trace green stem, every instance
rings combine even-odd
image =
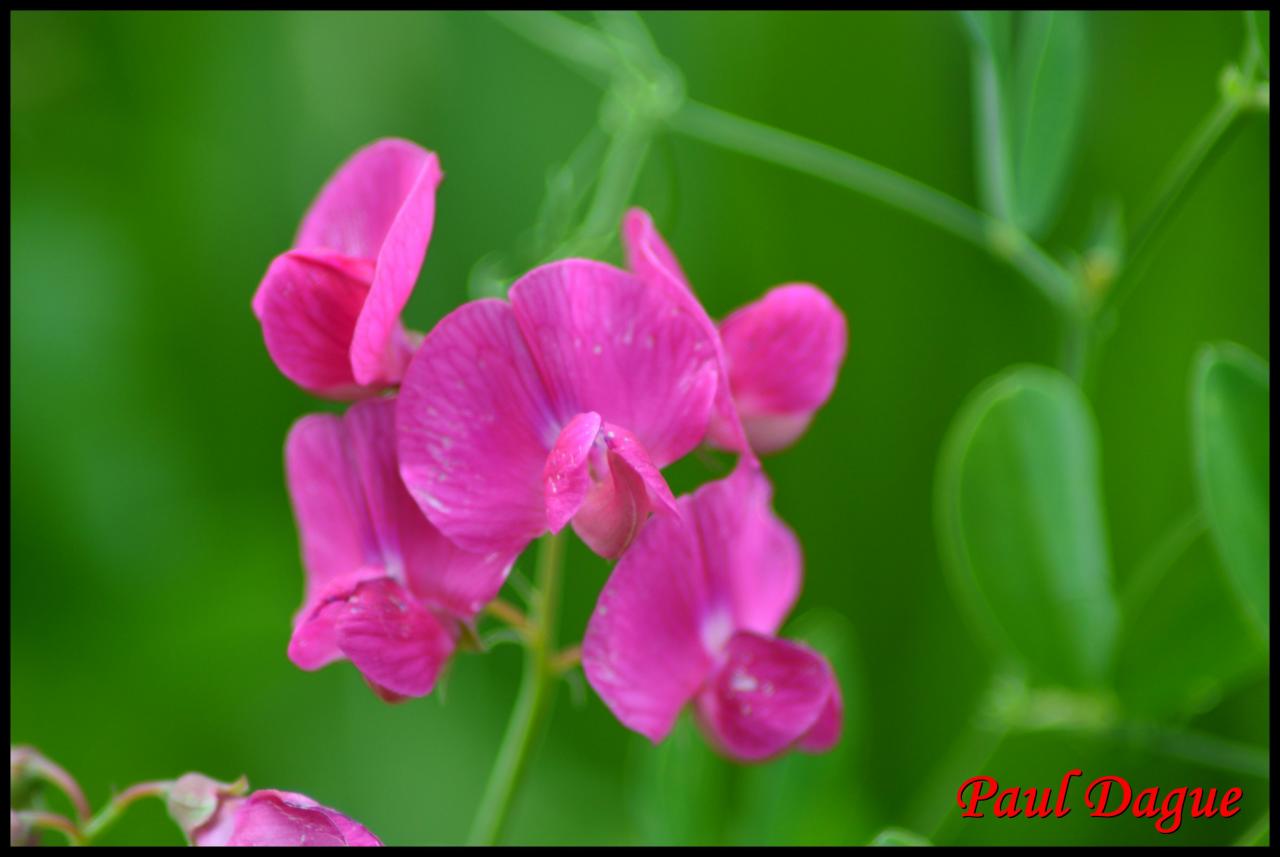
[[[83,838],[86,844],[96,838],[117,821],[127,808],[138,800],[151,797],[164,799],[172,785],[172,781],[153,781],[136,784],[115,795],[108,804],[83,827]]]
[[[1081,312],[1068,311],[1063,314],[1064,332],[1063,350],[1061,364],[1063,371],[1074,380],[1083,389],[1087,388],[1094,337],[1091,317]]]
[[[910,214],[975,245],[1012,266],[1060,310],[1074,309],[1077,299],[1072,278],[1038,246],[1013,226],[999,221],[934,188],[892,170],[830,146],[693,101],[686,101],[670,121],[674,130],[700,140],[796,170],[862,194]]]
[[[1134,233],[1123,268],[1106,296],[1104,310],[1113,311],[1122,304],[1132,291],[1146,262],[1155,237],[1169,221],[1171,216],[1187,198],[1188,192],[1205,168],[1221,150],[1244,107],[1237,99],[1224,97],[1207,119],[1203,121],[1181,152],[1166,175],[1146,216]]]
[[[556,675],[554,663],[557,613],[559,602],[565,538],[563,533],[545,536],[539,545],[536,563],[537,587],[531,607],[530,624],[521,683],[509,722],[472,827],[469,843],[475,845],[491,845],[496,843],[502,833],[514,795],[524,774],[549,709]]]
[[[552,253],[552,258],[575,253],[590,254],[598,249],[598,245],[611,239],[619,224],[622,212],[629,201],[647,156],[652,137],[652,123],[632,112],[613,134],[601,167],[600,177],[590,206],[579,228],[567,242]]]

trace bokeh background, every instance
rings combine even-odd
[[[549,169],[566,159],[597,119],[600,90],[483,14],[15,14],[11,15],[11,743],[33,743],[77,775],[97,805],[116,787],[191,770],[304,792],[359,819],[390,843],[462,841],[515,694],[520,658],[515,646],[457,659],[444,694],[394,707],[379,702],[347,664],[303,674],[283,654],[303,578],[280,462],[283,437],[294,418],[322,407],[274,370],[248,305],[255,286],[326,177],[353,150],[379,136],[405,136],[439,152],[445,171],[432,246],[405,321],[423,331],[463,299],[476,260],[517,248],[535,220]],[[560,689],[552,723],[513,813],[510,842],[864,841],[889,824],[920,830],[941,842],[1234,842],[1268,807],[1269,783],[1109,740],[1050,731],[1003,741],[982,770],[947,769],[993,669],[945,583],[933,527],[933,479],[941,439],[964,396],[1009,363],[1055,361],[1059,330],[1048,306],[1003,265],[927,224],[820,181],[678,136],[659,138],[635,198],[652,210],[714,317],[787,280],[820,283],[848,313],[850,352],[833,398],[800,444],[768,461],[779,512],[800,535],[808,566],[797,618],[821,610],[847,619],[842,678],[852,708],[844,751],[826,768],[820,819],[760,824],[761,775],[702,759],[696,772],[711,798],[693,821],[667,818],[689,779],[617,723],[593,694]],[[1265,114],[1247,118],[1169,226],[1099,359],[1093,399],[1101,434],[1106,517],[1119,586],[1159,536],[1194,503],[1186,400],[1192,354],[1202,341],[1233,339],[1269,360],[1269,128]],[[976,199],[966,37],[953,14],[645,13],[659,48],[683,70],[691,97],[858,153],[970,201]],[[1090,14],[1089,84],[1080,148],[1051,251],[1081,245],[1101,198],[1140,213],[1177,149],[1215,102],[1220,69],[1239,55],[1245,32],[1240,14]],[[1023,786],[1051,784],[1073,766],[1147,785],[1242,785],[1244,811],[1232,820],[1190,821],[1172,838],[1133,818],[946,823],[940,831],[919,828],[953,806],[959,780],[983,772]],[[1265,656],[1182,720],[1188,728],[1257,746],[1269,746],[1269,661]],[[564,636],[580,635],[606,569],[578,549],[570,555]],[[105,842],[179,843],[182,838],[156,804],[138,807]],[[1216,557],[1203,538],[1182,564],[1217,575]],[[685,490],[708,476],[699,462],[677,467],[675,487]],[[1237,645],[1239,629],[1221,620],[1222,647]]]

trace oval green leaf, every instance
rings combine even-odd
[[[1269,365],[1259,357],[1232,342],[1202,347],[1192,371],[1191,416],[1195,471],[1200,502],[1207,518],[1211,535],[1235,592],[1256,630],[1269,639]]]
[[[1014,213],[1016,225],[1035,237],[1048,229],[1059,205],[1077,139],[1084,102],[1087,66],[1086,26],[1083,13],[1070,11],[1033,11],[1020,15],[1010,86],[1012,143],[1014,170]]]
[[[1095,422],[1081,391],[1067,376],[1045,367],[1023,366],[1009,369],[982,385],[963,405],[944,441],[936,483],[937,528],[944,562],[957,591],[989,640],[1028,668],[1035,679],[1077,686],[1094,686],[1104,681],[1110,667],[1118,621],[1102,506]]]
[[[1159,721],[1176,720],[1208,711],[1229,691],[1265,669],[1268,650],[1239,618],[1239,608],[1205,530],[1204,516],[1200,514],[1183,521],[1155,546],[1127,582],[1122,601],[1124,619],[1116,667],[1116,689],[1127,713]]]

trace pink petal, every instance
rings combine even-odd
[[[354,398],[368,393],[357,381],[352,371],[349,350],[359,316],[369,293],[372,270],[366,263],[331,253],[289,251],[273,260],[253,299],[253,309],[261,324],[268,352],[282,373],[299,386],[318,395],[334,398]]]
[[[365,385],[397,382],[408,358],[400,338],[400,314],[417,281],[433,228],[436,190],[442,176],[436,156],[411,142],[384,138],[355,153],[327,183],[303,220],[295,245],[299,249],[328,249],[376,263],[371,289],[349,344],[351,365],[357,382]]]
[[[759,452],[774,452],[792,443],[804,431],[813,413],[829,398],[846,351],[847,329],[843,313],[824,292],[808,284],[793,284],[773,288],[763,298],[732,313],[719,327],[727,360],[734,399],[753,447]]]
[[[382,843],[364,827],[343,815],[320,805],[303,794],[260,789],[237,806],[234,830],[225,844],[231,846],[378,846]]]
[[[601,422],[599,415],[592,412],[575,416],[561,434],[547,461],[544,473],[544,487],[549,528],[556,533],[571,519],[575,531],[592,550],[606,558],[618,557],[633,540],[653,508],[669,512],[676,512],[675,500],[661,474],[632,435],[620,427]]]
[[[707,608],[707,595],[700,569],[700,551],[694,534],[673,515],[652,520],[620,560],[605,585],[587,627],[582,649],[582,663],[586,678],[611,711],[627,727],[658,743],[669,733],[681,708],[695,695],[712,670],[712,659],[703,644],[701,630]]]
[[[715,323],[698,300],[674,255],[655,227],[649,214],[642,209],[633,208],[624,215],[622,235],[629,268],[654,288],[664,291],[694,315],[714,344],[716,356],[717,384],[710,429],[712,441],[722,448],[742,454],[753,460],[754,455],[732,400],[728,365]]]
[[[640,208],[632,208],[624,214],[622,233],[628,268],[641,278],[657,280],[692,295],[692,289],[676,257],[657,230],[648,212]]]
[[[774,513],[771,506],[772,487],[758,465],[745,459],[728,478],[705,484],[687,501],[689,513],[697,528],[705,561],[705,570],[712,593],[726,599],[731,606],[734,629],[769,635],[774,634],[798,597],[802,574],[802,556],[796,536]]]
[[[397,432],[401,475],[411,495],[428,518],[448,538],[467,550],[515,554],[547,528],[542,479],[544,464],[561,426],[552,414],[547,395],[509,305],[495,299],[468,303],[441,320],[425,339],[406,372],[397,408]]]
[[[430,693],[441,670],[453,651],[455,643],[454,637],[429,610],[416,601],[411,592],[389,578],[362,583],[340,608],[336,619],[338,643],[343,652],[368,680],[396,694],[407,697],[422,696]]]
[[[395,426],[397,398],[378,398],[354,404],[343,418],[364,487],[371,521],[377,536],[386,573],[409,586],[415,597],[458,618],[469,619],[495,596],[506,578],[514,556],[510,554],[479,554],[465,551],[446,539],[425,517],[404,486],[397,463]]]
[[[603,427],[607,466],[599,468],[606,473],[591,489],[573,521],[574,530],[593,551],[605,558],[615,558],[621,555],[633,541],[653,509],[676,514],[676,503],[665,480],[646,452],[630,433],[607,422]]]
[[[364,492],[341,417],[329,414],[312,414],[299,419],[290,430],[285,443],[286,478],[300,537],[303,563],[307,576],[307,602],[336,580],[366,566],[380,566],[382,559],[376,532],[368,514]]]
[[[833,672],[831,679],[829,696],[817,721],[801,739],[797,745],[803,751],[813,753],[825,752],[837,744],[842,734],[843,718],[843,704],[840,689]]]
[[[590,455],[595,446],[602,422],[598,413],[590,412],[576,415],[561,432],[546,461],[543,478],[548,527],[552,533],[558,532],[579,512],[592,486],[590,471]]]
[[[594,411],[606,421],[629,429],[646,449],[657,467],[665,466],[691,450],[705,434],[715,385],[714,339],[687,307],[622,270],[600,262],[572,259],[543,265],[522,277],[509,291],[511,305],[562,425],[577,414]]]
[[[759,761],[778,754],[800,740],[819,722],[830,697],[833,680],[830,667],[820,655],[799,644],[748,633],[737,633],[729,640],[725,659],[708,685],[697,697],[699,718],[712,739],[726,754],[743,761]]]
[[[331,580],[323,589],[310,593],[303,606],[294,616],[294,630],[288,645],[288,657],[299,668],[309,671],[317,670],[343,657],[338,632],[340,608],[354,593],[360,583],[386,577],[385,569],[375,566],[366,566]]]

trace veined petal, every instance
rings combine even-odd
[[[582,662],[586,678],[608,707],[625,726],[658,743],[669,733],[681,708],[692,699],[712,671],[713,662],[702,641],[702,626],[707,608],[700,553],[693,532],[674,515],[656,518],[646,526],[618,563],[604,587],[588,625],[583,643]]]
[[[560,428],[509,304],[493,299],[469,302],[441,320],[426,337],[406,372],[397,406],[397,431],[400,471],[407,489],[423,512],[445,536],[467,550],[515,554],[547,528],[542,482],[544,464]]]
[[[234,828],[225,844],[229,846],[380,846],[381,842],[363,826],[301,794],[271,790],[259,790],[236,804],[234,811]]]
[[[514,557],[509,554],[478,554],[461,549],[444,537],[423,514],[406,489],[400,475],[396,454],[395,416],[398,402],[396,398],[379,398],[355,403],[343,418],[361,476],[370,517],[387,571],[392,577],[406,584],[417,599],[442,609],[461,620],[473,617],[501,589]]]
[[[658,467],[665,466],[691,450],[705,434],[716,383],[714,341],[688,308],[662,291],[646,287],[637,277],[603,263],[578,258],[542,265],[515,282],[509,293],[511,305],[562,425],[578,413],[598,412],[604,420],[625,427],[635,435]]]
[[[826,709],[834,682],[830,667],[820,655],[799,644],[749,633],[737,633],[730,639],[724,660],[709,683],[696,698],[699,718],[712,740],[727,754],[741,761],[758,761],[774,756],[801,740],[818,722]]]
[[[720,334],[727,360],[733,397],[753,447],[759,452],[773,452],[791,444],[805,430],[814,411],[828,400],[847,349],[847,326],[843,313],[825,293],[810,284],[792,284],[773,288],[761,299],[732,313],[720,325]]]
[[[294,630],[288,645],[288,658],[302,670],[314,671],[342,658],[343,654],[338,637],[338,620],[342,607],[362,582],[386,577],[385,569],[374,566],[366,566],[332,580],[319,591],[308,593],[308,598],[294,617]]]
[[[303,563],[307,577],[307,602],[332,582],[363,567],[381,566],[381,554],[375,529],[369,517],[355,458],[348,442],[342,419],[331,414],[312,414],[301,418],[290,429],[285,445],[286,480],[299,532]]]
[[[602,428],[607,471],[591,486],[573,520],[574,530],[593,551],[606,558],[617,558],[630,545],[653,510],[676,513],[676,503],[665,480],[644,449],[628,431],[606,422]]]
[[[714,600],[726,599],[731,606],[734,629],[769,635],[774,634],[798,597],[802,574],[802,555],[796,536],[774,513],[771,506],[772,487],[758,464],[744,459],[729,477],[704,485],[689,499],[683,501],[698,532],[704,567]]]
[[[337,609],[336,624],[338,646],[368,680],[400,696],[413,697],[430,693],[441,670],[454,650],[455,638],[427,608],[420,604],[407,589],[388,577],[359,584],[351,596]]]
[[[709,430],[709,440],[722,448],[742,454],[753,460],[755,456],[732,399],[728,364],[716,325],[699,301],[674,255],[654,225],[649,214],[642,209],[633,208],[624,215],[622,234],[629,269],[653,288],[663,291],[683,305],[696,319],[713,342],[716,356],[717,384]]]
[[[352,155],[326,184],[303,219],[294,248],[306,250],[329,250],[364,260],[374,266],[369,291],[347,344],[353,375],[360,385],[395,383],[407,364],[406,341],[400,334],[399,316],[417,281],[433,227],[436,190],[442,175],[436,155],[406,140],[386,139],[374,142]]]
[[[289,251],[273,260],[253,299],[253,309],[261,324],[268,352],[282,373],[299,386],[315,394],[332,398],[356,398],[370,393],[355,380],[348,350],[370,287],[371,268],[364,262],[331,253]]]
[[[590,455],[595,446],[602,422],[599,414],[589,412],[576,415],[561,432],[546,461],[543,478],[548,527],[553,534],[558,532],[579,512],[592,486],[590,470]]]
[[[693,294],[687,278],[673,253],[657,230],[648,212],[640,208],[632,208],[625,213],[622,230],[623,243],[629,269],[643,279],[652,278],[680,290]]]

